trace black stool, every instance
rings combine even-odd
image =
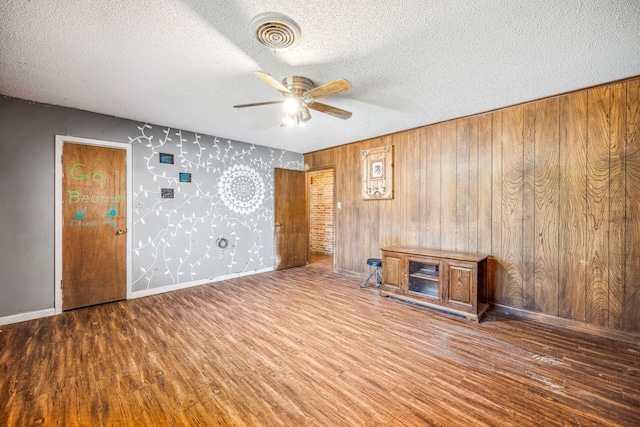
[[[382,260],[378,258],[371,258],[367,259],[367,265],[368,265],[376,268],[369,275],[365,281],[361,284],[359,288],[363,288],[375,273],[376,279],[375,287],[380,287],[382,282],[382,278],[380,268],[382,265]]]

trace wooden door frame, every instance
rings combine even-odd
[[[331,170],[333,177],[333,192],[332,199],[334,210],[333,209],[334,215],[333,221],[334,225],[333,241],[332,243],[334,252],[333,253],[333,268],[335,272],[336,265],[337,253],[338,249],[336,245],[337,227],[337,209],[336,176],[336,169],[335,165],[323,165],[305,170],[306,175],[307,207],[308,228],[309,236],[309,246],[308,253],[311,254],[311,241],[310,237],[311,229],[311,223],[310,190],[310,180],[309,173],[326,170]]]
[[[130,144],[91,139],[61,135],[55,135],[55,208],[54,212],[55,220],[55,245],[54,288],[54,307],[56,315],[62,313],[62,249],[63,207],[62,203],[63,193],[62,165],[63,143],[66,142],[111,148],[124,149],[126,153],[126,209],[127,217],[126,228],[130,231],[126,233],[126,299],[130,299],[132,292],[132,229],[132,210],[133,206],[132,199],[132,148]]]

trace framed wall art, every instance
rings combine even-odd
[[[190,183],[191,181],[191,173],[181,172],[179,174],[179,182]]]
[[[390,145],[362,151],[362,163],[363,183],[362,196],[364,200],[393,199],[393,146]]]
[[[163,153],[159,153],[159,161],[160,163],[169,164],[174,164],[174,156],[173,154]]]

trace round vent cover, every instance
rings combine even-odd
[[[301,35],[300,29],[295,21],[283,14],[271,12],[267,12],[258,15],[252,20],[251,25],[252,31],[260,42],[266,46],[275,49],[281,49],[289,47],[293,45]]]

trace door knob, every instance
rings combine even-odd
[[[120,229],[115,232],[116,235],[121,235],[126,233],[127,231],[127,229]]]
[[[277,222],[276,221],[275,226],[281,226],[282,224]]]

